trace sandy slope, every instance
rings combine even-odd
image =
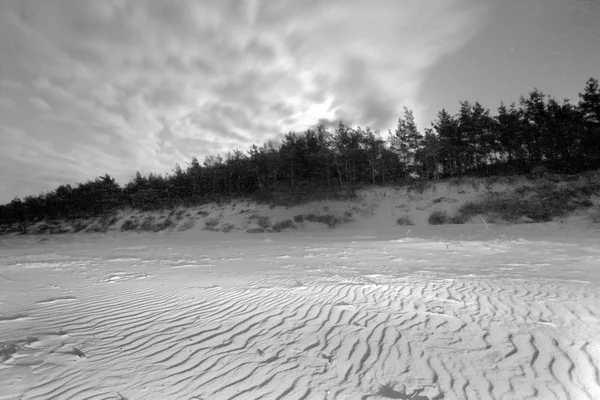
[[[547,235],[533,234],[534,227],[512,227],[510,233],[492,229],[483,242],[398,238],[398,234],[349,229],[308,235],[299,233],[254,236],[211,233],[54,236],[44,242],[32,236],[3,240],[0,262],[0,399],[427,399],[600,399],[600,249],[596,235],[555,225]],[[430,230],[421,236],[441,235],[439,230]]]

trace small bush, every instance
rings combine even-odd
[[[286,220],[280,221],[273,225],[272,229],[277,232],[279,232],[283,230],[291,228],[295,228],[295,226],[292,220],[288,219]]]
[[[317,215],[313,213],[304,216],[304,219],[310,222],[313,222],[327,224],[329,228],[332,228],[342,223],[342,219],[338,217],[331,215]]]
[[[254,228],[246,230],[246,233],[264,233],[265,231],[264,229],[260,228]]]
[[[154,231],[154,222],[153,224],[154,218],[152,217],[147,217],[142,223],[139,229],[143,231]]]
[[[598,205],[592,209],[591,215],[591,219],[593,223],[600,223],[600,205]]]
[[[49,232],[51,234],[60,234],[69,233],[69,230],[64,228],[59,225],[55,226],[51,226]]]
[[[436,210],[431,213],[428,219],[429,224],[432,225],[440,225],[448,223],[449,221],[448,215],[443,211]]]
[[[304,216],[304,219],[310,222],[319,222],[319,218],[316,214],[312,213]]]
[[[488,216],[493,216],[504,221],[515,223],[521,221],[525,216],[535,222],[546,222],[550,221],[555,217],[561,217],[581,206],[585,206],[589,204],[585,199],[581,199],[576,191],[543,185],[538,187],[534,187],[526,199],[522,197],[526,192],[521,190],[520,195],[510,194],[495,194],[477,203],[467,203],[460,208],[459,213],[468,218],[480,214]]]
[[[165,230],[173,227],[177,224],[169,218],[166,218],[165,220],[158,222],[152,226],[152,230],[153,232],[157,232]]]
[[[198,215],[203,216],[205,217],[209,215],[209,213],[205,211],[199,211],[195,214]]]
[[[540,165],[541,166],[537,166],[531,169],[530,174],[533,178],[540,178],[546,176],[548,172],[548,168],[546,166]]]
[[[235,227],[236,226],[231,223],[228,223],[224,225],[221,230],[222,230],[222,232],[228,233],[232,231]]]
[[[451,186],[459,186],[465,183],[464,180],[464,178],[454,177],[448,181],[448,185]]]
[[[126,220],[122,225],[120,229],[122,231],[129,231],[138,229],[139,225],[139,223],[137,219],[128,219],[130,220]]]
[[[410,219],[408,216],[402,216],[397,219],[397,224],[403,226],[414,225],[414,224]]]
[[[50,229],[50,227],[46,224],[43,223],[41,224],[33,230],[32,231],[31,233],[36,234],[42,234],[47,233]]]
[[[450,222],[453,224],[464,224],[471,218],[466,215],[461,213],[458,213],[458,214],[450,218]]]
[[[354,221],[352,212],[346,211],[343,216],[342,221],[345,222],[350,222]]]
[[[302,214],[294,216],[294,220],[296,223],[300,223],[304,222],[304,215],[300,215]]]
[[[217,226],[219,224],[219,220],[215,218],[210,218],[212,219],[207,219],[205,222],[205,227],[209,228],[213,228]]]
[[[425,191],[432,187],[431,183],[427,181],[416,181],[408,187],[408,191],[411,192],[411,191],[416,192],[422,195]]]
[[[195,220],[191,219],[189,219],[185,221],[179,226],[178,231],[185,231],[190,229],[194,227],[195,223]],[[169,219],[168,221],[170,221]]]
[[[107,227],[99,224],[98,224],[90,227],[86,232],[89,233],[106,233],[108,229]]]
[[[77,221],[73,227],[73,233],[77,233],[87,228],[87,226],[84,222],[80,221]]]
[[[270,227],[271,226],[270,219],[269,217],[261,216],[258,219],[257,223],[259,227],[263,228],[261,229],[266,229]]]

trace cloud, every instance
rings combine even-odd
[[[392,128],[405,105],[415,110],[416,116],[426,106],[419,101],[419,91],[428,68],[469,41],[485,21],[489,3],[454,0],[405,1],[395,0],[322,0],[292,1],[178,0],[167,3],[161,0],[83,2],[78,0],[8,0],[0,19],[0,29],[8,55],[4,79],[14,87],[2,96],[4,106],[20,104],[25,108],[11,119],[9,128],[18,130],[29,141],[46,141],[43,154],[60,174],[96,176],[106,172],[129,177],[137,169],[147,172],[165,172],[193,156],[199,157],[258,144],[292,130],[301,131],[320,121],[337,121],[380,129]],[[33,162],[18,175],[34,177],[45,167]],[[5,202],[13,193],[0,197]]]
[[[51,108],[47,102],[41,98],[37,97],[30,97],[29,101],[30,99],[31,104],[35,106],[38,110],[43,111],[49,111],[52,109]]]

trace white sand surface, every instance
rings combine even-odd
[[[2,238],[0,249],[0,400],[95,399],[399,399],[600,399],[600,236],[597,232],[554,224],[533,224],[519,227],[492,227],[475,241],[460,240],[457,226],[386,230],[349,228],[316,232],[290,232],[252,235],[197,232],[158,234],[57,235]]]

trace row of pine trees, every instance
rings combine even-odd
[[[537,166],[559,173],[576,173],[600,167],[600,91],[598,79],[589,78],[577,105],[566,100],[559,102],[536,89],[509,106],[501,104],[494,116],[479,103],[461,102],[458,113],[453,115],[445,110],[440,111],[430,127],[421,132],[417,128],[412,111],[405,107],[394,130],[388,131],[385,139],[380,132],[369,128],[351,127],[340,122],[337,127],[317,126],[302,133],[289,132],[278,145],[270,142],[259,147],[254,145],[246,152],[237,150],[229,152],[223,157],[219,155],[206,157],[202,165],[194,156],[185,168],[177,164],[172,173],[165,175],[151,174],[144,176],[138,172],[123,188],[108,175],[78,185],[62,185],[53,191],[22,199],[16,198],[8,204],[0,206],[0,223],[32,222],[44,219],[75,218],[98,216],[128,206],[141,209],[156,209],[181,205],[189,205],[240,197],[267,197],[274,192],[296,193],[300,191],[347,188],[365,184],[382,185],[405,183],[409,178],[428,180],[450,177],[524,174]]]

